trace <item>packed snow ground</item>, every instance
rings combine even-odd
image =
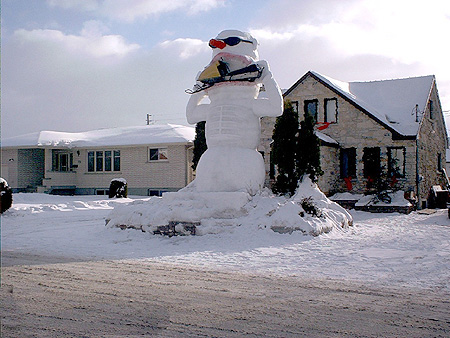
[[[329,233],[314,237],[297,232],[290,234],[278,234],[269,229],[259,229],[255,227],[235,226],[224,232],[202,236],[168,237],[157,236],[131,229],[109,228],[105,226],[105,218],[115,206],[140,200],[147,201],[151,198],[108,199],[104,196],[56,196],[41,194],[15,194],[12,208],[1,216],[2,253],[19,253],[70,258],[74,260],[130,259],[135,260],[152,260],[217,269],[280,275],[296,275],[369,282],[378,284],[450,290],[450,221],[445,210],[439,210],[434,214],[426,215],[415,212],[408,215],[398,214],[375,214],[351,211],[355,225],[347,229],[334,229]]]

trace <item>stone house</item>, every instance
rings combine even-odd
[[[435,76],[428,76],[367,82],[344,82],[333,79],[310,70],[284,93],[285,100],[290,100],[299,113],[299,118],[304,119],[304,113],[312,114],[316,121],[316,133],[321,142],[321,165],[325,174],[319,178],[318,185],[328,196],[338,192],[368,193],[375,177],[383,173],[390,185],[418,198],[419,207],[426,207],[430,189],[434,185],[446,186],[445,162],[447,145],[447,134],[438,93]],[[267,183],[274,176],[274,170],[270,163],[270,145],[275,119],[265,118],[262,122],[262,142],[259,150],[266,154]]]
[[[195,136],[195,128],[176,125],[149,125],[143,126],[105,129],[76,133],[45,131],[2,140],[1,159],[1,174],[15,192],[26,191],[59,194],[88,194],[107,195],[111,180],[115,178],[124,178],[127,182],[129,195],[160,195],[166,191],[176,191],[184,187],[193,180],[192,159],[193,140]]]

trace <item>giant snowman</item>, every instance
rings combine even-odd
[[[264,184],[265,172],[264,161],[261,155],[256,149],[260,141],[260,118],[264,116],[280,116],[283,110],[283,102],[280,89],[273,77],[267,62],[258,58],[257,40],[248,33],[235,30],[225,30],[218,34],[216,38],[210,40],[209,45],[213,50],[211,63],[198,75],[186,109],[187,120],[191,125],[206,120],[206,140],[208,148],[198,163],[195,180],[184,191],[209,192],[255,192],[260,190]],[[265,95],[259,95],[263,89]]]
[[[297,231],[314,235],[329,231],[334,227],[341,228],[351,224],[352,218],[343,208],[328,199],[311,181],[303,180],[296,194],[292,199],[257,193],[263,185],[265,174],[263,158],[256,149],[260,141],[260,117],[281,115],[283,107],[282,95],[266,61],[258,60],[257,41],[250,34],[235,30],[225,30],[208,43],[213,50],[212,61],[198,76],[186,109],[188,122],[192,124],[206,120],[206,139],[208,148],[199,161],[195,180],[179,192],[167,192],[161,197],[153,197],[150,203],[137,201],[128,205],[117,206],[107,218],[107,226],[138,229],[155,234],[214,234],[244,225],[249,228],[268,229],[283,233]],[[312,217],[302,207],[304,200],[311,201],[321,210],[321,217]]]

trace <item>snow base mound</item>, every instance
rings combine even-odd
[[[215,234],[228,231],[235,227],[243,226],[269,230],[281,233],[291,233],[295,231],[299,231],[306,235],[317,236],[335,229],[344,229],[353,224],[352,217],[344,208],[328,199],[309,178],[305,178],[292,198],[276,196],[266,189],[253,196],[246,192],[189,192],[183,191],[165,194],[161,197],[154,197],[147,201],[136,201],[127,205],[119,205],[108,215],[106,222],[108,227],[132,228],[155,234],[178,235],[186,235],[193,234],[198,235]]]

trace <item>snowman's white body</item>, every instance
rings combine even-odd
[[[264,69],[261,78],[254,82],[239,81],[233,82],[224,82],[192,95],[187,105],[186,112],[188,122],[192,124],[202,121],[206,121],[206,140],[208,148],[201,158],[197,166],[196,177],[188,188],[200,192],[227,192],[240,191],[255,192],[261,189],[264,183],[265,173],[264,161],[260,153],[256,150],[260,141],[260,117],[265,116],[279,116],[282,112],[282,99],[281,92],[270,71],[266,61],[257,62]],[[213,58],[224,52],[246,57],[255,62],[257,58],[256,46],[252,46],[248,43],[241,43],[237,46],[227,46],[221,51],[214,51]],[[236,31],[225,31],[219,34],[218,38],[225,36],[240,36],[247,33]],[[261,85],[264,85],[266,98],[258,98]],[[205,96],[209,96],[210,104],[201,104],[202,100]]]

